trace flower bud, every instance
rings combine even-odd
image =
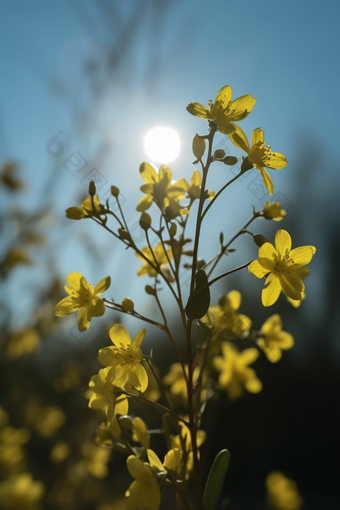
[[[267,238],[264,236],[260,234],[255,234],[253,237],[255,244],[259,247],[261,247],[264,243],[268,242]]]
[[[149,214],[145,212],[144,211],[141,215],[139,222],[140,225],[142,229],[146,231],[147,230],[150,228],[151,224],[151,218]]]
[[[111,192],[112,196],[117,197],[118,197],[118,196],[120,192],[119,188],[115,186],[112,185],[111,188]]]
[[[176,223],[171,223],[171,226],[169,230],[170,236],[172,238],[176,235],[177,231],[177,227]]]
[[[238,158],[237,158],[234,156],[227,156],[223,159],[223,163],[230,166],[234,166],[238,161]]]
[[[214,152],[213,157],[214,159],[221,160],[224,158],[225,158],[226,154],[224,150],[222,149],[218,149]]]
[[[193,140],[192,146],[192,150],[195,157],[199,160],[203,157],[205,150],[205,141],[202,137],[201,139],[198,134],[196,134]]]
[[[89,189],[88,191],[90,196],[93,197],[94,197],[97,191],[96,185],[94,181],[90,181],[89,185]]]
[[[133,430],[133,419],[129,416],[127,415],[123,415],[118,418],[119,424],[123,429]]]
[[[131,238],[130,237],[129,233],[123,228],[119,228],[118,230],[119,236],[121,239],[130,241]]]
[[[130,299],[126,297],[127,298],[124,298],[122,302],[122,306],[125,312],[129,312],[133,311],[134,307],[134,302]]]
[[[145,287],[145,292],[150,295],[156,295],[156,293],[154,289],[154,288],[149,285],[148,285],[146,286]]]

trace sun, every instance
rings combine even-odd
[[[147,133],[144,139],[144,145],[146,153],[150,160],[156,163],[161,163],[166,164],[174,160],[178,157],[180,149],[180,139],[178,134],[174,129],[163,127],[156,127]]]

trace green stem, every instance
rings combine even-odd
[[[225,184],[213,198],[212,198],[207,206],[204,211],[202,215],[202,221],[209,210],[215,201],[221,193],[239,177],[241,176],[243,172],[241,170],[239,174],[238,174],[232,179]]]

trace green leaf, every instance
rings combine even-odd
[[[210,291],[208,285],[207,287],[208,282],[207,275],[203,270],[199,270],[195,276],[195,289],[193,293],[189,298],[185,311],[189,319],[199,319],[203,317],[207,312],[209,308],[210,302]],[[200,289],[204,288],[204,290]]]
[[[211,469],[205,486],[203,498],[203,510],[216,510],[218,502],[230,460],[230,455],[229,450],[225,449],[219,452],[215,458],[214,462]]]

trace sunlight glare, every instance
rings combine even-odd
[[[154,162],[166,164],[175,160],[178,156],[180,149],[180,139],[178,133],[174,130],[170,128],[161,127],[157,127],[147,132],[144,141],[144,145],[147,156]]]

